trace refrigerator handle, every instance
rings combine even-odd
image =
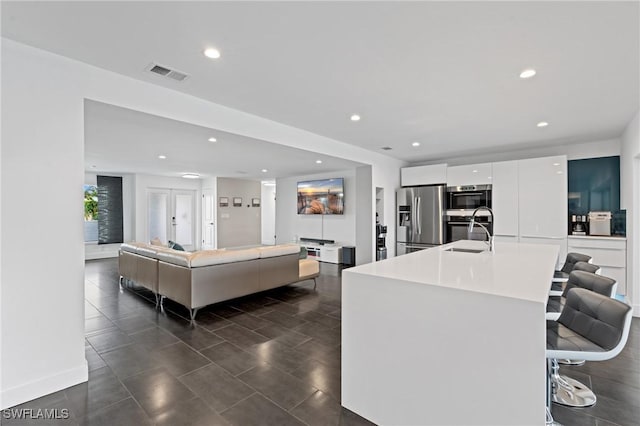
[[[417,233],[420,234],[421,234],[421,218],[420,214],[421,206],[421,197],[417,197],[416,211],[417,209],[416,215]]]
[[[411,221],[412,225],[412,233],[416,231],[417,229],[417,207],[417,202],[418,198],[416,197],[414,197],[413,204],[413,209]]]

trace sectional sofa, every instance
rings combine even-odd
[[[319,266],[317,261],[312,259],[299,259],[300,246],[296,244],[286,244],[243,249],[206,250],[193,252],[178,251],[161,246],[135,242],[122,244],[119,251],[119,266],[121,285],[124,279],[153,291],[159,304],[166,297],[187,307],[193,321],[199,308],[211,304],[309,279],[315,279],[319,274]]]

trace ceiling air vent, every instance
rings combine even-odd
[[[382,147],[381,149],[387,151],[392,150],[392,148],[388,146],[384,146],[386,147]]]
[[[184,81],[188,76],[187,74],[174,70],[168,68],[160,65],[152,64],[146,69],[150,72],[178,81]]]

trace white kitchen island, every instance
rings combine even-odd
[[[546,363],[545,357],[546,339],[545,307],[559,249],[554,245],[507,243],[496,243],[495,252],[468,253],[447,251],[448,248],[487,248],[486,243],[477,241],[459,241],[450,244],[344,270],[342,282],[342,405],[377,424],[386,425],[543,425],[545,421]]]

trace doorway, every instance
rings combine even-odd
[[[185,250],[190,251],[194,250],[195,232],[195,191],[191,190],[159,189],[148,189],[148,217],[147,242],[158,237],[164,244],[170,240],[175,242],[182,246]]]

